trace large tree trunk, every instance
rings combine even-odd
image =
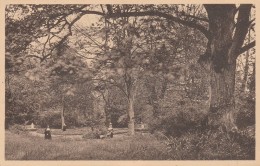
[[[236,65],[236,64],[234,63],[229,66],[229,69],[225,69],[222,73],[217,73],[214,69],[210,68],[210,104],[208,120],[209,120],[209,124],[216,127],[223,126],[228,130],[229,130],[236,127],[235,126],[233,115],[235,103],[234,102],[235,75]]]
[[[135,119],[134,104],[135,92],[135,88],[136,88],[134,84],[135,84],[135,80],[134,79],[131,75],[125,74],[124,80],[125,82],[127,95],[128,103],[128,108],[127,112],[128,118],[128,131],[129,135],[134,135],[135,133]]]
[[[209,125],[216,127],[221,127],[229,131],[237,127],[234,122],[233,113],[235,110],[234,94],[235,88],[235,82],[236,60],[239,50],[242,46],[248,29],[249,15],[251,7],[250,5],[241,5],[239,9],[238,22],[235,26],[234,20],[236,12],[236,5],[205,5],[208,14],[209,22],[209,26],[210,38],[208,42],[207,49],[205,55],[200,59],[207,63],[210,75],[210,104],[208,118]],[[236,27],[235,34],[233,32]]]
[[[92,127],[97,126],[106,126],[106,103],[102,95],[105,95],[101,92],[97,91],[93,91],[92,93],[94,97],[93,105],[93,109],[94,117],[99,119],[97,120],[99,121],[94,122]]]

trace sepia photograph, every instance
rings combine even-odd
[[[256,155],[256,43],[256,5],[248,3],[234,4],[207,4],[194,2],[189,4],[103,4],[6,4],[4,14],[5,39],[4,80],[5,84],[4,143],[4,160],[9,161],[47,160],[56,161],[100,160],[119,161],[133,160],[150,161],[225,160],[256,161]]]

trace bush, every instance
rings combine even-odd
[[[117,121],[117,126],[115,127],[123,128],[128,126],[128,116],[129,115],[125,114],[121,116],[120,116]]]
[[[13,132],[11,133],[20,134],[26,132],[25,126],[16,124],[15,124],[11,126],[9,126],[9,131]]]
[[[50,112],[50,113],[43,115],[45,116],[41,116],[34,122],[37,122],[37,126],[38,125],[43,128],[46,128],[47,124],[48,125],[52,128],[60,129],[61,127],[61,117],[60,113],[54,112]],[[69,113],[65,115],[65,122],[68,128],[72,128],[76,126],[76,127],[80,125],[77,121],[77,117],[76,115],[72,113]]]
[[[92,132],[89,132],[83,135],[83,138],[88,139],[99,139],[100,137],[100,135],[107,135],[108,132],[106,127],[104,126],[98,126],[94,127],[94,128]]]
[[[106,135],[108,133],[107,128],[106,126],[97,126],[95,127],[93,132],[99,135]]]
[[[75,112],[71,111],[71,112],[66,113],[64,119],[65,117],[65,122],[66,124],[69,128],[78,127],[82,125],[82,123],[79,123],[77,115]]]
[[[236,115],[236,123],[239,129],[240,128],[246,128],[248,126],[254,125],[255,123],[255,111],[250,109],[241,109]]]
[[[191,130],[194,130],[200,127],[201,121],[204,119],[205,115],[202,111],[196,110],[195,108],[191,107],[188,108],[180,111],[175,111],[171,112],[160,118],[149,123],[150,130],[153,132],[156,131],[160,131],[164,133],[165,135],[170,136],[168,135],[175,136],[181,136],[182,133],[185,133]]]
[[[255,147],[254,143],[254,139],[249,138],[244,136],[239,133],[232,133],[228,134],[218,130],[216,131],[210,131],[200,132],[196,131],[188,132],[184,134],[180,137],[170,137],[167,143],[169,152],[175,154],[173,159],[181,160],[185,159],[185,160],[189,159],[190,160],[194,159],[199,160],[210,160],[214,159],[225,160],[233,160],[250,159],[254,159]]]
[[[240,108],[238,112],[236,112],[236,124],[238,127],[239,128],[245,128],[249,126],[251,126],[255,124],[255,104],[256,103],[245,100],[242,100],[244,101],[239,104],[238,105],[239,109]]]
[[[49,113],[49,114],[39,117],[40,118],[35,121],[37,121],[37,125],[38,125],[43,128],[46,128],[47,124],[48,125],[52,128],[61,128],[61,118],[60,114],[56,113]]]

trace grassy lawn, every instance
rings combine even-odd
[[[250,137],[247,135],[235,134],[227,136],[227,134],[220,131],[213,131],[201,133],[197,131],[184,133],[181,137],[171,137],[168,141],[158,133],[154,135],[147,133],[136,132],[135,136],[128,136],[127,129],[116,128],[114,133],[115,133],[113,138],[100,139],[83,139],[82,136],[88,132],[90,128],[80,128],[76,129],[69,129],[63,133],[60,129],[52,130],[53,135],[52,140],[45,140],[43,134],[44,130],[40,129],[35,132],[18,132],[15,130],[6,130],[5,135],[5,156],[6,160],[196,160],[251,160],[255,160],[255,145],[254,136]],[[169,144],[167,147],[165,143]]]
[[[68,129],[65,131],[60,130],[62,129],[51,129],[51,133],[55,135],[83,135],[83,134],[91,131],[91,128],[87,127],[83,127],[85,128]],[[44,133],[45,129],[46,128],[38,128],[36,132],[42,134]]]
[[[60,130],[62,129],[51,129],[51,133],[54,135],[82,135],[88,132],[91,132],[91,128],[89,127],[84,127],[82,128],[68,129],[65,131]],[[128,130],[127,128],[114,128],[114,134],[125,134],[129,131]],[[43,128],[38,128],[36,132],[42,134],[44,133],[45,129]]]
[[[107,139],[99,140],[101,139],[83,140],[68,140],[62,139],[44,140],[43,138],[22,134],[19,135],[6,131],[5,152],[5,156],[6,160],[166,160],[172,158],[168,152],[167,154],[166,146],[160,142],[150,135],[142,135],[138,134],[133,137],[128,136],[120,137],[116,137],[111,139]]]

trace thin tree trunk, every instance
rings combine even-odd
[[[6,74],[7,85],[9,86],[7,86],[10,94],[10,98],[13,99],[12,88],[11,90],[10,82],[10,78],[9,74]]]
[[[65,123],[64,112],[65,106],[64,95],[62,95],[62,104],[61,117],[61,129],[63,130],[64,125]]]
[[[242,92],[246,92],[248,74],[249,67],[249,63],[248,58],[249,60],[249,51],[247,51],[245,59],[246,61],[245,60],[244,74],[242,82],[241,89]]]
[[[159,99],[157,94],[156,89],[156,78],[152,77],[151,78],[147,78],[146,82],[147,80],[146,86],[148,90],[150,93],[149,100],[148,98],[149,102],[149,106],[150,104],[153,108],[153,114],[156,118],[158,115],[158,114],[160,111]],[[163,98],[166,91],[167,86],[167,82],[165,80],[162,84],[162,88],[160,96],[161,97],[160,99],[162,99]]]
[[[253,70],[250,80],[249,84],[249,88],[251,95],[253,93],[254,94],[253,98],[255,98],[255,76],[256,78],[255,73],[255,63],[253,63]]]
[[[168,82],[169,81],[165,78],[162,83],[162,87],[160,97],[160,99],[163,99],[165,95],[167,88]]]
[[[249,65],[249,57],[250,53],[249,55],[249,49],[246,53],[245,61],[246,59],[245,63],[244,72],[244,74],[242,82],[241,89],[242,92],[246,92],[247,86],[248,75]],[[249,29],[248,39],[248,43],[250,43],[250,31]]]
[[[105,120],[105,125],[108,127],[111,121],[111,108],[109,100],[109,92],[106,88],[105,91],[102,92],[102,91],[99,92],[102,96],[104,102],[105,102],[104,106]]]

